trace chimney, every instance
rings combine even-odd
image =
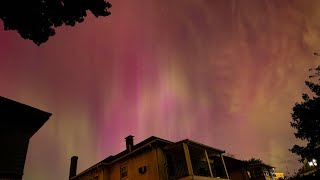
[[[126,142],[126,148],[130,153],[132,150],[134,145],[133,138],[135,136],[130,135],[129,136],[125,138]]]
[[[70,170],[69,175],[69,179],[70,179],[75,176],[76,176],[77,166],[78,157],[77,156],[73,156],[71,159]]]

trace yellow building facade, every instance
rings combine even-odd
[[[175,143],[155,137],[151,137],[140,143],[134,146],[133,143],[133,136],[128,136],[126,139],[126,150],[114,156],[109,157],[86,170],[78,174],[74,171],[76,164],[73,162],[70,168],[70,180],[169,180],[173,179],[190,180],[188,179],[201,180],[229,179],[228,175],[222,154],[224,151],[214,148],[189,140],[185,140]],[[170,157],[170,161],[168,161],[168,157]]]
[[[187,139],[177,142],[173,142],[156,137],[153,136],[135,145],[133,142],[133,136],[128,136],[126,139],[126,150],[125,150],[114,156],[110,156],[79,174],[76,173],[77,157],[72,157],[71,162],[69,180],[219,180],[243,180],[256,179],[252,177],[249,177],[246,162],[229,157],[223,156],[224,151]],[[263,176],[264,179],[270,179],[266,176]]]
[[[284,179],[285,177],[284,178],[284,173],[275,173],[276,177],[277,180],[280,179]]]

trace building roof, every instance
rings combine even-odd
[[[133,146],[132,150],[130,152],[127,150],[125,150],[113,156],[110,156],[108,157],[84,171],[71,178],[72,179],[74,179],[80,176],[85,174],[91,170],[100,166],[110,165],[116,162],[120,161],[138,153],[139,153],[145,149],[150,148],[150,145],[160,146],[164,146],[173,143],[173,142],[163,139],[153,136],[151,136],[145,140]]]
[[[0,166],[0,178],[8,179],[12,178],[21,179],[23,174],[24,167],[29,141],[29,140],[42,126],[49,118],[51,114],[29,106],[0,96],[0,148],[1,146],[0,157],[1,161]]]
[[[223,150],[222,150],[215,148],[209,146],[195,141],[188,139],[184,139],[186,140],[179,141],[171,144],[166,147],[166,149],[169,149],[178,145],[180,145],[184,143],[190,145],[202,148],[216,152],[221,154],[226,152]]]
[[[143,152],[143,150],[149,149],[152,147],[149,145],[156,146],[166,147],[171,147],[184,143],[195,146],[200,147],[214,151],[223,154],[225,151],[208,146],[188,139],[176,142],[175,143],[158,137],[152,136],[145,140],[133,146],[132,150],[131,151],[125,150],[113,156],[110,156],[96,164],[84,171],[71,178],[71,180],[83,175],[98,167],[110,165],[117,162],[124,160],[142,152]]]
[[[1,119],[0,124],[1,122],[0,128],[3,129],[13,128],[19,130],[21,130],[27,133],[31,136],[35,134],[44,124],[49,118],[52,114],[21,103],[5,98],[0,96],[0,115]]]
[[[246,166],[248,164],[245,161],[233,158],[234,157],[224,156],[223,156],[226,167],[228,171],[230,171],[241,168]]]
[[[253,164],[248,164],[247,167],[254,167],[259,166],[262,167],[260,166],[264,167],[272,169],[270,168],[276,168],[272,166],[264,163],[255,163]]]

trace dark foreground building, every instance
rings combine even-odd
[[[0,180],[21,180],[23,175],[25,161],[29,142],[29,140],[44,124],[49,118],[51,114],[29,106],[14,101],[0,96],[0,162]]]

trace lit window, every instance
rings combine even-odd
[[[124,165],[120,167],[120,178],[122,179],[128,177],[128,166],[126,165]]]

